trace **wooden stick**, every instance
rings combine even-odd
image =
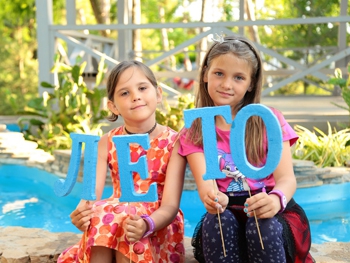
[[[259,237],[260,239],[261,246],[264,251],[264,247],[261,235],[259,226],[255,211],[254,209],[253,211],[254,215],[257,228]],[[249,188],[248,191],[251,198],[251,193]]]
[[[219,223],[220,232],[222,244],[224,257],[226,257],[226,252],[224,239],[223,234],[221,223],[221,219],[220,215],[219,208],[217,208],[217,212]],[[215,182],[215,180],[213,180],[214,187],[216,191],[217,193],[218,191],[217,186]]]
[[[132,263],[132,258],[131,260],[132,256],[132,248],[130,240],[129,242],[129,248],[130,258],[129,256],[130,261],[128,262]],[[129,203],[130,202],[127,203],[128,207],[128,213],[130,217],[130,208],[131,210]]]
[[[83,259],[83,263],[88,263],[88,260],[86,254],[86,245],[88,241],[88,229],[86,229],[83,234],[82,238],[83,240],[82,245],[82,249],[84,252]],[[90,204],[89,200],[87,200],[86,203],[86,205],[89,205]]]

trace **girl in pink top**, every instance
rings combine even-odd
[[[227,123],[222,116],[216,116],[215,120],[217,139],[218,157],[220,170],[227,175],[225,179],[215,179],[219,191],[214,191],[212,180],[203,180],[202,176],[206,171],[205,159],[203,149],[202,127],[199,119],[195,120],[190,128],[181,133],[179,153],[186,157],[196,182],[200,197],[207,211],[198,225],[194,234],[192,242],[195,249],[195,257],[200,262],[240,262],[244,263],[267,262],[314,262],[310,254],[311,238],[308,220],[303,210],[293,199],[293,195],[296,189],[296,180],[293,169],[290,145],[294,144],[298,137],[279,111],[272,109],[279,121],[283,135],[283,147],[281,159],[273,174],[262,180],[251,180],[245,177],[236,166],[231,154],[230,141],[231,123]],[[200,70],[199,88],[196,97],[196,107],[210,107],[227,105],[231,106],[232,121],[240,109],[247,105],[260,102],[260,98],[262,87],[262,63],[258,51],[248,39],[240,36],[230,36],[215,41],[207,53]],[[251,164],[260,167],[265,164],[268,147],[266,143],[266,132],[261,117],[253,116],[247,121],[245,142],[247,158]],[[254,217],[253,210],[257,216],[264,247],[261,246]],[[222,247],[217,210],[220,214],[221,224],[225,247],[225,255]]]

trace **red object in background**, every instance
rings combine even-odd
[[[188,90],[191,90],[193,86],[194,82],[194,80],[193,79],[189,79],[185,78],[175,77],[173,80],[177,87],[180,88]]]

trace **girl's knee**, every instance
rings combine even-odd
[[[218,225],[219,221],[218,214],[213,214],[207,213],[203,221],[203,227],[211,227],[217,225]],[[225,210],[224,212],[219,214],[221,223],[223,224],[225,222],[235,222],[236,220],[234,216],[229,210]]]
[[[281,223],[275,218],[271,218],[267,219],[258,219],[260,233],[261,237],[265,244],[267,242],[272,242],[276,244],[283,244],[283,227]],[[250,241],[249,240],[254,242],[255,243],[260,243],[260,239],[258,231],[255,220],[254,218],[250,218],[247,223],[246,230],[246,237],[248,242]]]
[[[112,263],[114,255],[113,254],[113,250],[109,248],[101,246],[94,246],[90,248],[92,249],[91,250],[90,263],[92,263],[97,262],[95,263],[102,262],[108,262]]]

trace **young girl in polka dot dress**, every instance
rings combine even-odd
[[[186,162],[184,158],[177,154],[178,148],[176,141],[177,133],[171,129],[156,123],[155,114],[157,105],[162,99],[162,93],[151,70],[142,63],[135,61],[124,61],[117,65],[111,72],[107,81],[108,107],[111,112],[110,120],[115,121],[119,115],[123,117],[124,125],[113,130],[101,137],[98,147],[98,156],[96,182],[96,202],[81,201],[71,215],[72,223],[79,229],[84,232],[79,243],[65,250],[58,258],[58,263],[79,262],[115,262],[120,263],[124,262],[147,263],[184,262],[184,226],[183,215],[179,207],[184,178],[183,178]],[[130,154],[132,162],[137,162],[140,157],[145,155],[147,159],[149,177],[143,181],[137,173],[133,174],[134,185],[136,193],[146,193],[152,183],[156,183],[158,191],[158,201],[154,202],[124,203],[118,201],[121,194],[119,171],[115,145],[112,140],[113,136],[132,134],[141,134],[148,133],[150,140],[150,148],[146,150],[136,143],[130,144]],[[110,169],[113,185],[113,195],[109,198],[102,201],[101,198],[108,168]]]

